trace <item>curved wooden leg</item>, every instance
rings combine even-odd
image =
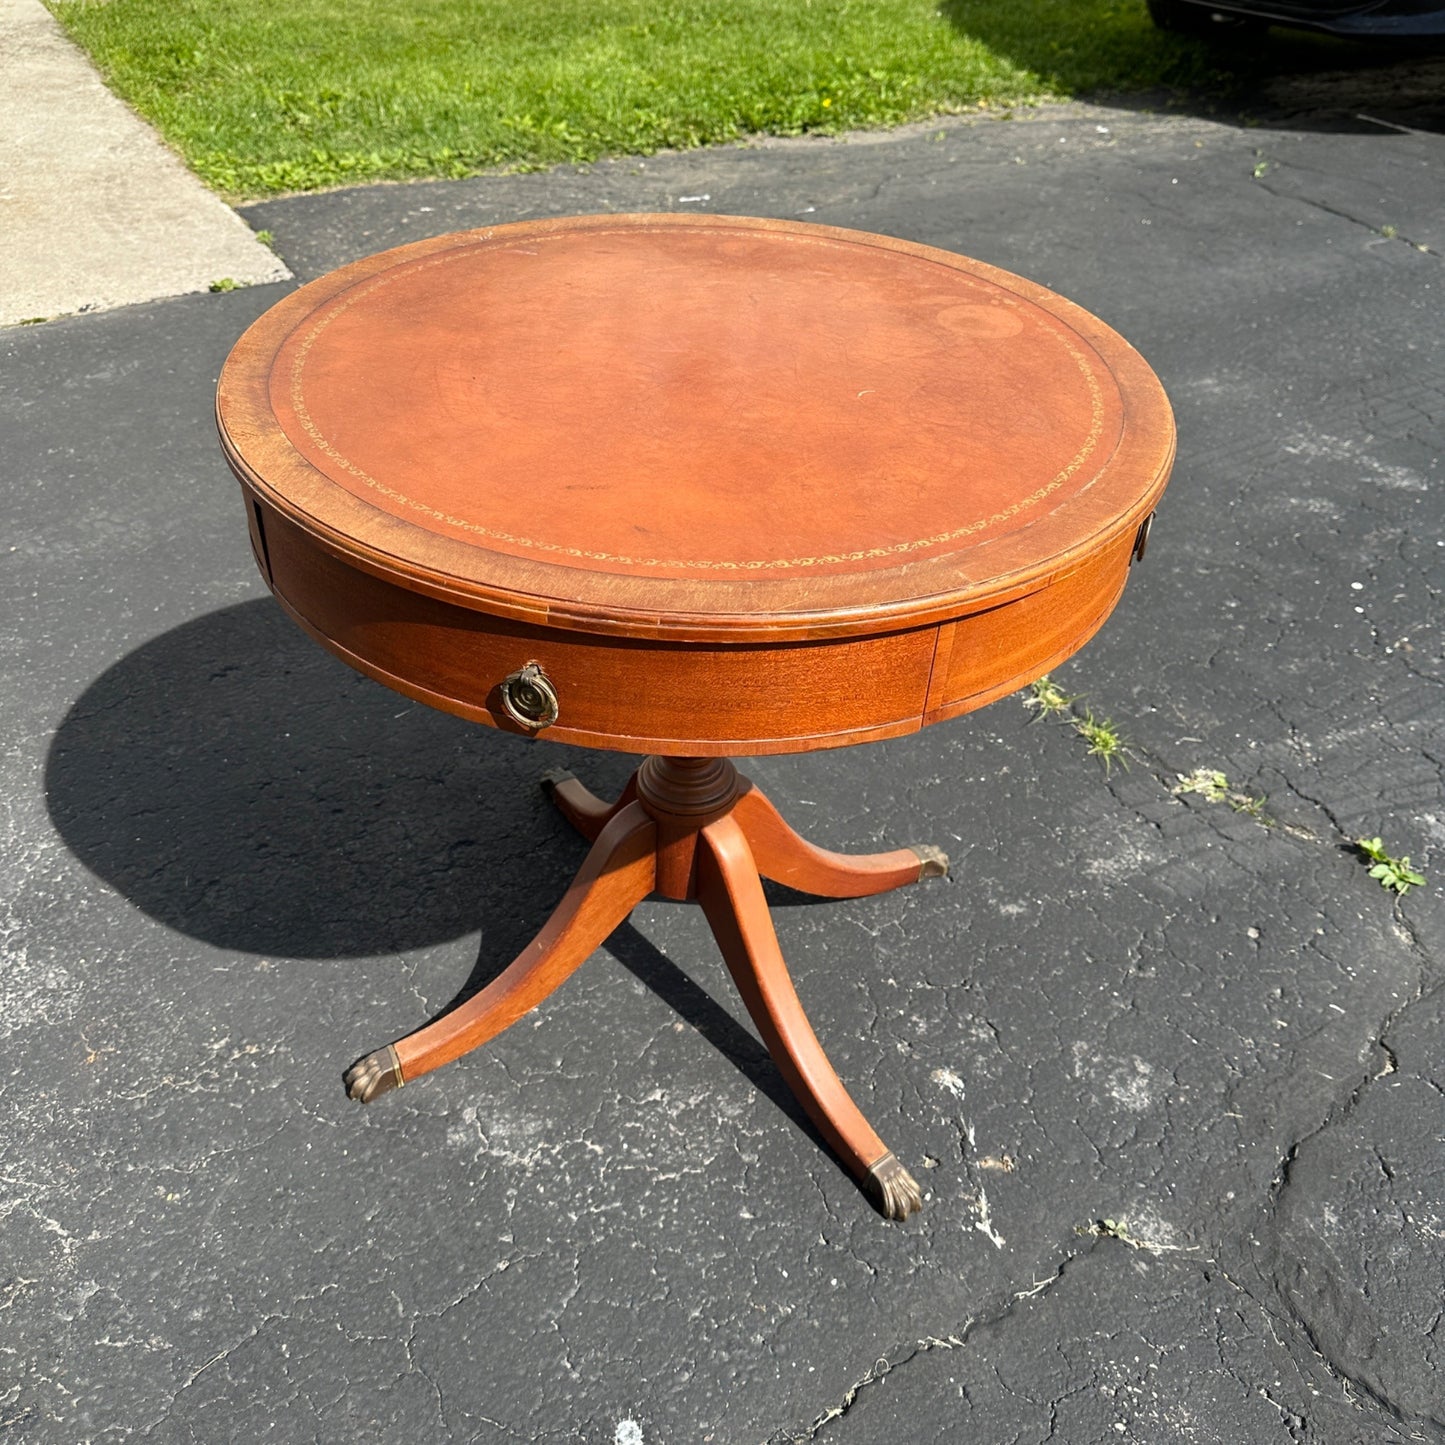
[[[697,865],[697,894],[741,995],[774,1060],[792,1090],[831,1147],[859,1181],[883,1215],[901,1220],[922,1206],[918,1185],[873,1131],[832,1068],[804,1012],[779,948],[754,860],[742,830],[730,815],[708,825],[702,830]]]
[[[569,889],[541,931],[505,971],[472,998],[416,1032],[359,1060],[345,1075],[347,1093],[363,1104],[456,1058],[497,1035],[560,986],[654,888],[656,826],[639,804],[631,804],[618,813],[602,830]]]
[[[760,875],[799,891],[825,897],[846,898],[886,892],[926,877],[947,875],[948,859],[940,849],[926,845],[871,855],[850,856],[821,849],[799,836],[760,790],[749,784],[734,806],[732,815],[744,832]]]
[[[542,775],[541,785],[558,809],[577,831],[590,841],[595,841],[607,823],[636,797],[636,775],[630,778],[616,803],[609,804],[593,794],[568,770],[552,769]]]

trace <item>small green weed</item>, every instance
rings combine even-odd
[[[1089,755],[1099,757],[1106,773],[1110,773],[1114,762],[1118,761],[1127,769],[1127,743],[1109,719],[1096,719],[1091,709],[1086,711],[1083,717],[1075,719],[1073,725],[1075,729],[1089,744],[1087,751]]]
[[[1179,783],[1172,791],[1175,795],[1196,794],[1204,797],[1207,802],[1216,803],[1224,801],[1229,792],[1227,776],[1223,772],[1206,768],[1197,768],[1187,775],[1178,775]]]
[[[1395,239],[1398,235],[1398,228],[1391,224],[1384,224],[1379,229],[1379,234],[1386,239]]]
[[[269,248],[274,248],[274,235],[268,228],[255,232],[255,239],[263,245]]]
[[[239,283],[230,277],[226,277],[211,281],[208,288],[211,293],[224,293],[238,289]]]
[[[1426,877],[1414,869],[1408,855],[1396,859],[1386,851],[1381,836],[1370,838],[1357,838],[1354,845],[1372,865],[1369,870],[1369,876],[1379,881],[1382,887],[1402,895],[1413,886],[1418,887],[1426,885]]]
[[[18,324],[22,326],[29,326],[41,324],[50,319],[44,316],[36,316],[21,319]]]
[[[1178,783],[1172,790],[1174,795],[1196,794],[1209,803],[1226,803],[1233,811],[1247,815],[1266,826],[1270,826],[1272,822],[1264,812],[1265,798],[1231,788],[1226,774],[1219,770],[1201,767],[1186,775],[1177,775]]]
[[[1036,710],[1035,718],[1059,716],[1068,712],[1073,702],[1077,700],[1077,696],[1065,694],[1047,675],[1031,683],[1029,690],[1030,695],[1024,699],[1024,706]]]
[[[1269,169],[1269,161],[1260,158],[1255,164],[1252,171],[1252,175],[1256,179],[1262,178],[1266,174]]]
[[[1081,716],[1072,712],[1073,704],[1082,700],[1082,695],[1066,694],[1047,674],[1030,685],[1023,705],[1034,710],[1036,717],[1049,717],[1064,721],[1088,743],[1087,754],[1100,758],[1107,775],[1116,761],[1127,767],[1127,743],[1110,720],[1096,718],[1091,709],[1086,709]]]

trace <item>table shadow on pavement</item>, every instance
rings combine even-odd
[[[144,644],[104,672],[72,706],[54,736],[46,769],[47,802],[56,828],[79,860],[147,915],[172,929],[224,949],[297,958],[338,958],[401,952],[455,940],[485,925],[484,943],[467,980],[432,1017],[449,1011],[488,984],[542,926],[586,850],[554,812],[536,782],[545,765],[569,765],[607,796],[619,791],[636,759],[533,744],[412,703],[330,659],[267,598],[207,614]],[[819,1138],[760,1043],[680,968],[628,922],[609,939],[606,949],[808,1135]],[[774,902],[812,901],[780,888]]]

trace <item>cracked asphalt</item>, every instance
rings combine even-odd
[[[1445,1442],[1445,1026],[1442,586],[1445,582],[1445,141],[1436,111],[1384,111],[1391,85],[1346,73],[1263,121],[1076,105],[830,143],[775,143],[550,172],[282,199],[247,210],[301,280],[368,251],[454,228],[581,211],[691,208],[815,219],[954,248],[1053,286],[1115,325],[1151,360],[1177,408],[1180,459],[1149,549],[1111,623],[1056,679],[1128,738],[1129,764],[1105,773],[1072,728],[1011,700],[905,740],[748,767],[800,829],[838,849],[933,840],[954,856],[954,881],[838,904],[774,893],[779,934],[818,1032],[863,1109],[928,1192],[923,1215],[887,1226],[822,1150],[751,1031],[696,909],[650,902],[551,1001],[491,1045],[363,1111],[343,1097],[343,1067],[489,978],[540,924],[583,855],[536,785],[546,767],[568,766],[600,790],[620,786],[630,761],[487,733],[389,694],[322,653],[265,596],[210,418],[214,380],[231,343],[290,283],[164,301],[0,334],[7,540],[3,556],[3,889],[0,919],[0,1438],[29,1442],[424,1441],[874,1445],[885,1440],[1035,1445]],[[1365,833],[1412,857],[1431,882],[1398,900],[1371,880],[1349,841]],[[1263,802],[1263,819],[1173,789],[1199,767]]]

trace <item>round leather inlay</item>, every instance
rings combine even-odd
[[[272,407],[298,454],[354,495],[420,527],[512,555],[607,572],[653,577],[865,571],[958,550],[1038,521],[1087,487],[1114,452],[1122,407],[1110,373],[1088,342],[1052,313],[991,280],[954,266],[825,235],[739,229],[592,227],[525,236],[468,237],[453,248],[391,267],[331,297],[286,340],[272,379]]]

